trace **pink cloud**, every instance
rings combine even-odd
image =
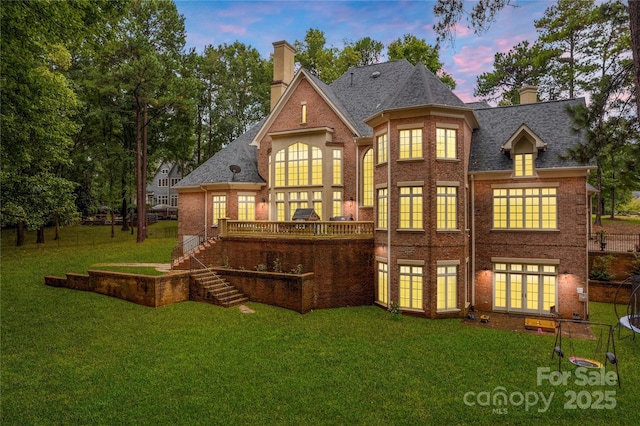
[[[224,24],[219,26],[223,33],[231,33],[237,35],[245,35],[247,31],[246,27],[244,26],[230,25],[224,25]]]

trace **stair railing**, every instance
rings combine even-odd
[[[172,251],[172,259],[176,259],[181,256],[187,256],[198,248],[207,238],[207,233],[205,229],[199,233],[181,241]],[[189,248],[185,251],[185,247]]]
[[[197,269],[201,270],[205,270],[210,273],[216,276],[218,276],[217,274],[208,267],[202,262],[194,256],[190,256],[189,267],[190,272],[194,270],[193,263],[193,261],[195,261],[197,266]],[[223,285],[224,284],[226,289],[230,289],[231,287],[227,282],[226,280],[222,280]],[[222,302],[226,307],[230,307],[230,302]]]

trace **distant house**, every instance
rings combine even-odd
[[[177,164],[163,162],[157,169],[152,180],[147,186],[147,204],[151,206],[151,212],[159,214],[160,216],[175,215],[178,209],[178,192],[175,187],[182,178],[182,174],[180,169]]]
[[[185,241],[191,235],[212,233],[222,218],[249,223],[258,221],[289,222],[298,208],[314,209],[321,222],[340,217],[352,217],[355,223],[372,223],[371,246],[360,258],[368,271],[358,279],[371,282],[371,301],[386,308],[395,302],[403,312],[434,318],[463,316],[471,306],[489,311],[545,315],[555,310],[565,317],[587,314],[587,232],[589,224],[587,177],[593,168],[562,157],[566,150],[582,141],[582,134],[574,132],[568,108],[583,104],[583,99],[537,103],[536,87],[524,87],[521,94],[522,105],[493,108],[483,103],[466,104],[420,63],[415,66],[404,60],[353,68],[328,86],[303,68],[294,74],[294,49],[288,42],[275,42],[271,114],[176,184],[180,197],[179,237]],[[345,262],[351,250],[344,240],[344,258],[334,259],[337,268]],[[268,244],[256,241],[251,252],[268,251]]]

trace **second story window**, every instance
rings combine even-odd
[[[457,131],[454,129],[436,128],[436,157],[440,159],[457,159]]]
[[[158,181],[158,187],[168,187],[169,178],[159,178]]]
[[[379,164],[387,162],[387,148],[388,150],[387,141],[387,133],[377,136],[376,141],[376,147],[377,157],[376,155],[377,164]]]
[[[376,227],[380,229],[386,229],[388,221],[387,219],[388,213],[388,193],[387,188],[379,188],[377,191],[377,206]]]
[[[412,229],[416,230],[423,229],[423,208],[422,187],[418,186],[408,186],[404,187],[400,187],[399,228],[407,230]]]
[[[399,147],[400,145],[399,159],[409,159],[422,158],[422,129],[411,129],[409,130],[401,130],[399,134],[400,140]]]
[[[219,219],[226,217],[226,195],[215,195],[212,197],[213,201],[213,223],[214,225],[218,224]]]
[[[557,229],[557,188],[506,188],[493,190],[493,229]]]
[[[332,154],[333,158],[333,180],[332,185],[342,185],[342,151],[338,149],[334,149]]]
[[[275,154],[274,169],[274,185],[277,187],[292,186],[322,185],[322,154],[321,149],[299,142],[279,151]]]
[[[451,186],[437,186],[437,198],[436,202],[437,206],[437,230],[453,230],[457,229],[457,187]]]
[[[374,187],[374,173],[373,150],[369,148],[366,152],[363,157],[362,166],[362,195],[361,197],[363,207],[373,207]]]

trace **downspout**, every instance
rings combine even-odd
[[[476,290],[475,292],[476,278],[476,251],[475,240],[476,236],[475,219],[475,176],[471,173],[471,258],[472,266],[471,264],[472,272],[472,286],[471,305],[475,307],[475,298]]]
[[[355,201],[355,221],[359,221],[359,198],[360,190],[359,183],[360,179],[359,170],[360,156],[359,158],[360,152],[359,154],[357,143],[355,138],[352,140],[354,141],[356,156],[356,176]],[[344,162],[343,167],[344,169]],[[353,77],[353,72],[352,75]]]
[[[589,244],[587,239],[590,231],[591,223],[591,210],[589,204],[590,194],[589,196],[589,191],[585,189],[585,199],[587,208],[585,213],[586,217],[586,226],[585,247],[585,268],[586,288],[587,300],[583,303],[585,303],[584,310],[584,319],[587,320],[589,319],[589,257]],[[586,181],[588,177],[588,171],[587,176],[585,180],[585,188],[586,189]],[[565,278],[566,280],[566,273]]]
[[[207,230],[207,224],[208,208],[207,210],[208,203],[208,199],[207,190],[202,186],[204,185],[200,185],[200,187],[204,192],[204,240],[208,239]]]
[[[391,188],[391,131],[390,121],[388,118],[387,125],[387,271],[388,275],[387,280],[388,290],[387,288],[388,302],[388,306],[391,307],[391,280],[392,282],[391,268],[391,197],[392,193]]]

